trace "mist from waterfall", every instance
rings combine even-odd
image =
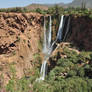
[[[43,50],[43,54],[45,55],[44,60],[42,64],[40,74],[40,78],[36,80],[40,80],[38,81],[43,80],[45,79],[47,67],[46,68],[47,64],[47,60],[49,56],[48,54],[51,44],[51,25],[52,23],[51,16],[49,16],[49,28],[48,33],[47,35],[46,25],[45,16],[44,19],[44,37]]]
[[[41,81],[39,80],[44,80],[46,75],[47,69],[47,61],[49,58],[52,52],[54,47],[55,47],[56,43],[56,42],[60,41],[61,43],[62,38],[62,34],[63,26],[64,14],[63,16],[62,14],[61,19],[58,31],[57,36],[55,41],[51,44],[51,39],[52,39],[51,35],[52,27],[51,28],[52,24],[52,20],[50,15],[49,20],[49,27],[48,36],[46,30],[45,16],[44,19],[44,40],[43,47],[44,45],[43,49],[43,53],[45,54],[44,60],[42,64],[40,74],[40,78],[36,80],[39,81],[37,80]]]
[[[42,65],[41,68],[40,76],[41,74],[40,80],[44,80],[45,78],[46,72],[47,68],[46,70],[47,61],[45,60]]]
[[[47,40],[46,29],[46,25],[45,16],[44,18],[44,36],[43,49],[43,53],[46,53],[47,51]]]

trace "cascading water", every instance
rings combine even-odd
[[[51,44],[51,28],[52,30],[51,25],[52,24],[51,15],[50,17],[49,28],[48,40],[48,48],[50,48]]]
[[[47,51],[47,41],[46,28],[45,17],[44,18],[44,36],[43,49],[43,53],[46,53]]]
[[[45,57],[44,57],[45,58],[42,64],[42,66],[41,66],[40,78],[39,79],[37,79],[37,81],[44,80],[46,75],[46,70],[47,70],[47,67],[46,66],[47,66],[47,61],[49,58],[57,41],[58,42],[58,41],[61,42],[62,39],[62,32],[63,32],[63,20],[64,20],[64,15],[62,15],[62,17],[61,17],[61,21],[60,21],[59,30],[58,30],[57,37],[56,37],[56,40],[52,43],[52,45],[51,45],[51,16],[50,16],[50,22],[49,22],[49,35],[48,36],[46,35],[46,24],[45,24],[45,18],[44,18],[44,45],[43,45],[44,47],[43,47],[44,49],[43,49],[43,52],[45,54]],[[47,44],[47,42],[49,43]],[[49,47],[47,48],[47,47]],[[48,38],[48,39],[47,38]],[[48,45],[48,46],[47,46]]]
[[[45,53],[45,57],[43,58],[45,58],[42,64],[40,74],[41,75],[39,79],[36,80],[40,80],[38,81],[43,80],[45,79],[47,67],[46,68],[47,64],[47,60],[49,57],[48,52],[51,45],[51,17],[50,15],[49,27],[49,31],[47,36],[46,30],[45,17],[44,18],[44,42],[43,47],[44,45],[43,50],[44,55]]]
[[[62,36],[63,28],[64,24],[63,26],[64,16],[64,14],[63,16],[62,14],[61,19],[58,31],[56,40],[58,41],[56,42],[61,42],[62,40]]]
[[[46,39],[46,44],[45,55],[45,59],[41,67],[41,72],[40,73],[41,75],[40,80],[44,80],[45,78],[46,73],[46,69],[47,67],[46,66],[47,64],[48,52],[51,45],[51,16],[49,17],[50,19],[49,24],[49,28],[48,37],[47,39],[46,32],[45,27],[46,29],[45,21],[44,24],[44,32],[45,30],[44,34],[45,32],[44,36],[46,36],[46,37],[43,38]],[[47,43],[48,41],[48,45]],[[45,20],[45,19],[44,18],[44,20]],[[48,48],[47,49],[47,47],[48,47]],[[44,52],[44,51],[43,50],[43,52]]]
[[[49,28],[48,33],[47,35],[46,28],[46,24],[45,21],[46,23],[45,18],[44,16],[44,39],[43,48],[43,52],[44,54],[48,54],[49,49],[51,45],[51,22],[52,24],[51,15],[49,18]]]
[[[50,48],[48,53],[50,54],[53,50],[53,48],[56,43],[57,41],[57,43],[62,41],[62,35],[64,24],[64,15],[62,15],[61,18],[59,27],[56,39],[52,44]]]
[[[41,72],[40,73],[41,75],[40,80],[44,80],[45,79],[46,71],[46,67],[47,61],[45,60],[42,65],[41,68]]]

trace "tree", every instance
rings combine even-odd
[[[81,7],[84,11],[86,8],[86,1],[84,0],[82,0]]]
[[[37,7],[36,12],[41,13],[41,9],[39,7],[38,9]]]

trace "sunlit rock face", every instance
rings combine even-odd
[[[42,35],[43,27],[42,28],[43,22],[43,15],[35,13],[0,13],[0,67],[2,67],[2,70],[0,71],[0,75],[3,74],[4,78],[4,84],[8,83],[9,80],[12,76],[10,70],[11,72],[11,65],[16,70],[16,74],[15,74],[17,78],[20,78],[27,74],[28,76],[28,71],[33,67],[34,67],[33,63],[34,59],[33,61],[34,54],[39,52],[40,54],[40,47],[41,43],[40,43]]]
[[[16,74],[17,78],[21,78],[23,75],[27,75],[32,74],[27,70],[32,69],[33,66],[34,68],[34,57],[35,53],[40,53],[42,49],[41,46],[42,46],[41,42],[43,41],[43,23],[44,23],[43,19],[44,19],[43,15],[35,13],[0,13],[0,70],[0,76],[3,72],[4,78],[5,79],[4,82],[5,84],[9,82],[7,81],[12,77],[10,71],[10,64],[11,64],[15,67],[16,71]],[[70,16],[70,28],[68,34],[68,36],[66,40],[67,42],[71,42],[80,50],[92,51],[92,19],[88,18],[90,17],[86,17],[80,16],[82,17],[74,16]],[[55,26],[54,25],[58,25],[57,24],[56,20],[52,20],[52,24],[53,23],[52,27],[53,37],[52,39],[56,38],[57,32],[59,30],[54,30],[59,27]],[[35,61],[36,62],[38,62],[37,58]],[[56,63],[54,64],[53,62],[54,66]],[[57,58],[59,58],[58,56]],[[42,57],[43,59],[43,56]]]

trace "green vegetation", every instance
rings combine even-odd
[[[73,15],[71,14],[82,16],[90,16],[88,17],[92,18],[92,9],[87,9],[84,4],[83,4],[81,8],[77,7],[79,8],[67,7],[69,8],[64,8],[57,5],[56,5],[52,7],[48,8],[48,10],[43,10],[39,8],[33,10],[29,9],[25,8],[27,7],[23,8],[19,7],[11,8],[6,8],[0,9],[0,12],[11,12],[24,13],[31,12],[35,12],[45,15],[45,14],[58,15],[64,14],[67,15]]]
[[[0,12],[7,12],[7,13],[11,12],[22,13],[35,12],[42,14],[46,14],[48,12],[46,10],[42,10],[39,8],[38,8],[34,10],[28,9],[26,8],[16,7],[14,8],[4,8],[0,9]]]
[[[18,35],[17,39],[18,43],[20,41],[20,37]]]
[[[41,64],[41,60],[42,61],[39,53],[35,53],[33,57],[34,58],[33,65],[39,68]]]
[[[14,65],[10,64],[12,65],[8,65],[10,66],[10,71],[13,79],[14,77],[15,79],[16,74],[16,70]]]
[[[1,74],[0,77],[0,90],[3,88],[4,78],[3,74]]]
[[[23,42],[26,43],[26,40],[24,39],[23,38]]]
[[[43,43],[43,38],[41,37],[39,41],[38,39],[38,47],[39,51],[42,51]]]
[[[64,8],[60,7],[57,5],[56,6],[49,8],[47,11],[48,14],[57,15],[63,14],[64,12]]]
[[[73,50],[69,50],[66,46],[63,50],[63,55],[67,56],[66,57],[62,57],[57,59],[57,55],[53,56],[52,58],[57,62],[54,68],[50,69],[50,71],[47,76],[45,81],[37,82],[35,81],[39,76],[40,67],[38,66],[42,65],[37,63],[34,64],[34,68],[30,71],[31,76],[28,78],[25,76],[19,80],[15,77],[12,77],[8,84],[7,84],[6,88],[7,92],[31,92],[29,91],[36,92],[92,92],[92,84],[91,86],[92,80],[92,52],[87,52],[83,51],[78,54],[78,53]],[[34,62],[38,62],[37,61],[41,62],[40,57],[41,56],[37,53],[35,54],[34,55]],[[13,66],[11,66],[10,69],[11,69],[11,73],[14,74],[16,72]]]
[[[0,12],[8,12],[6,13],[10,12],[23,13],[28,12],[30,11],[26,8],[14,7],[16,8],[6,8],[0,9]]]
[[[35,10],[33,11],[41,14],[45,14],[44,15],[48,12],[46,10],[42,10],[39,8],[38,8]]]
[[[16,55],[16,51],[13,51],[12,54],[15,55]]]
[[[14,65],[10,65],[10,71],[12,74],[13,75],[9,81],[5,88],[6,88],[6,92],[31,92],[33,89],[32,85],[34,81],[35,83],[36,78],[39,77],[39,70],[37,69],[40,69],[36,67],[38,66],[33,66],[35,67],[31,70],[30,71],[30,75],[31,73],[30,77],[28,77],[24,76],[23,78],[19,79],[17,79],[16,75],[16,71],[14,67]]]
[[[9,92],[27,92],[31,89],[29,87],[30,81],[28,80],[24,77],[25,78],[19,79],[21,80],[12,79],[10,80],[6,87],[6,91]]]
[[[62,53],[68,57],[64,58],[61,58],[57,60],[57,63],[55,67],[51,70],[50,71],[45,81],[44,82],[36,83],[33,84],[33,92],[92,92],[92,85],[90,84],[92,81],[92,62],[91,64],[92,56],[92,52],[86,52],[84,51],[79,54],[78,54],[74,51],[67,49],[69,48],[64,48],[64,53]],[[53,57],[55,58],[58,56]]]
[[[56,60],[56,65],[51,70],[49,67],[49,71],[45,81],[38,82],[34,81],[39,77],[40,74],[39,74],[41,62],[41,57],[39,53],[34,54],[33,59],[35,60],[32,62],[30,61],[34,67],[32,70],[29,70],[31,75],[29,76],[31,77],[24,76],[23,78],[19,79],[16,78],[16,71],[14,65],[11,65],[10,67],[10,71],[12,75],[12,76],[9,82],[6,86],[6,91],[9,92],[45,92],[92,92],[92,52],[87,52],[83,51],[78,54],[78,53],[72,50],[67,49],[69,48],[64,48],[63,51],[63,55],[65,55],[65,57],[56,58],[58,57],[58,54],[54,56],[52,60]],[[75,14],[73,15],[83,16],[87,16],[91,18],[92,18],[92,11],[91,9],[89,10],[83,7],[84,8],[71,8],[73,7],[67,8],[65,9],[56,5],[55,7],[52,7],[47,10],[42,10],[39,8],[31,12],[37,12],[41,14],[49,14],[54,15],[53,18],[53,22],[52,26],[56,28],[56,29],[53,30],[57,30],[58,26],[59,25],[57,19],[56,21],[56,17],[59,20],[61,14],[70,15]],[[20,8],[16,7],[18,8],[0,9],[0,12],[22,12],[22,13],[26,12],[30,12],[32,10],[28,10],[25,8]],[[42,40],[38,42],[38,47],[40,51],[42,47]],[[20,37],[17,37],[17,41],[19,42],[21,40]],[[53,34],[53,37],[55,37],[55,31]],[[14,55],[17,53],[15,52],[11,53]],[[0,67],[0,71],[2,71],[2,67]],[[26,42],[24,38],[24,43]],[[57,25],[57,26],[54,25],[58,24]],[[2,77],[1,75],[0,77]]]
[[[52,7],[47,10],[47,14],[49,14],[57,16],[64,14],[65,15],[74,15],[83,16],[87,16],[91,18],[92,18],[92,9],[82,8],[72,8],[74,7],[63,8],[59,6],[55,5],[57,6]]]
[[[0,71],[4,70],[3,69],[3,66],[0,66]]]

